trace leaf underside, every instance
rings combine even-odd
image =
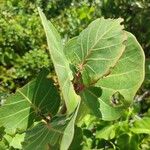
[[[39,7],[39,12],[42,22],[46,35],[49,49],[50,55],[54,65],[56,73],[58,77],[58,80],[61,90],[64,99],[67,107],[68,114],[70,114],[74,111],[77,106],[79,102],[80,98],[75,92],[71,81],[73,79],[72,72],[70,69],[69,64],[65,56],[63,51],[63,47],[62,42],[60,36],[53,25],[49,22],[48,23],[47,19]]]
[[[100,102],[100,110],[103,114],[102,118],[108,120],[112,120],[113,118],[113,114],[116,113],[115,118],[121,117],[120,116],[123,111],[122,108],[125,108],[129,106],[133,101],[135,95],[137,91],[141,85],[144,79],[144,56],[143,51],[141,47],[134,36],[132,34],[128,33],[127,32],[128,38],[126,42],[126,48],[121,58],[117,62],[115,67],[111,70],[111,74],[98,81],[96,85],[101,87],[102,89],[102,94],[99,100]],[[117,106],[118,105],[113,105],[111,100],[112,96],[112,95],[117,92],[118,92],[122,95],[124,99],[121,100],[121,105]]]

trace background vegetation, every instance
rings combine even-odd
[[[127,149],[136,149],[138,147],[149,150],[150,146],[150,128],[148,133],[140,135],[132,132],[129,130],[135,117],[150,117],[150,68],[150,0],[75,0],[23,0],[8,0],[4,1],[0,1],[0,68],[0,88],[1,100],[3,100],[6,95],[16,90],[16,88],[21,87],[31,79],[37,75],[42,67],[50,68],[53,74],[53,66],[47,52],[47,47],[44,30],[43,30],[37,10],[37,6],[42,8],[48,19],[50,19],[56,27],[65,41],[74,36],[78,35],[80,31],[87,26],[90,22],[99,17],[112,18],[116,18],[120,17],[124,18],[124,25],[127,31],[129,31],[135,35],[143,48],[146,56],[146,75],[145,80],[135,99],[135,103],[124,115],[119,122],[110,122],[98,121],[93,118],[86,118],[83,122],[83,131],[79,131],[81,137],[77,139],[84,139],[84,147],[88,148],[117,148],[124,149],[122,142],[126,143],[128,147],[124,147]],[[147,124],[150,123],[150,119],[144,119]],[[115,147],[115,142],[120,143]],[[98,138],[103,136],[103,140]],[[113,130],[115,132],[109,132]],[[134,145],[134,148],[130,147]],[[106,138],[104,135],[105,132]]]

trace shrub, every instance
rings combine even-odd
[[[48,71],[45,69],[39,74],[37,78],[30,82],[22,88],[18,89],[16,93],[9,97],[0,109],[1,116],[0,119],[2,138],[3,145],[8,146],[3,142],[6,140],[9,147],[28,149],[62,149],[60,150],[74,149],[84,145],[76,145],[75,143],[88,142],[84,146],[90,148],[99,148],[101,144],[99,143],[92,145],[92,143],[83,140],[82,131],[83,118],[89,114],[94,117],[89,117],[95,122],[95,118],[107,121],[117,120],[118,118],[131,115],[123,115],[131,104],[137,91],[144,79],[144,55],[141,47],[134,36],[130,33],[123,30],[122,19],[109,19],[99,18],[94,21],[76,37],[70,40],[63,46],[62,41],[57,31],[50,21],[49,23],[40,9],[39,12],[46,35],[50,54],[56,73],[58,79],[54,82],[48,75]],[[93,126],[90,131],[86,131],[86,123],[84,134],[92,138],[94,132],[96,134],[95,138],[109,140],[117,138],[114,144],[121,149],[123,149],[123,139],[127,142],[126,148],[138,149],[138,134],[150,132],[147,130],[141,130],[141,128],[148,129],[149,119],[145,118],[141,121],[139,120],[135,121],[132,127],[129,126],[127,122],[117,122],[112,125],[107,122],[102,122],[106,125],[97,124],[101,129],[95,130]],[[62,98],[64,103],[60,103]],[[125,129],[130,130],[126,133]],[[10,142],[7,140],[9,135]],[[17,146],[15,143],[18,138]],[[129,117],[125,120],[129,121]]]

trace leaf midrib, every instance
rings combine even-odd
[[[38,107],[34,105],[28,97],[22,92],[18,89],[18,92],[26,99],[24,100],[28,100],[27,101],[36,112],[39,112],[40,111]]]

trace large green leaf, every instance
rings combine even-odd
[[[119,118],[125,107],[130,105],[138,89],[143,81],[144,77],[144,63],[145,59],[143,51],[141,47],[134,36],[126,31],[127,41],[124,43],[126,47],[123,53],[121,48],[119,49],[113,46],[112,53],[107,52],[102,49],[98,50],[96,54],[95,53],[95,58],[100,55],[109,57],[116,58],[113,54],[113,52],[118,56],[114,65],[114,59],[111,59],[109,63],[114,67],[106,67],[107,73],[98,80],[99,81],[89,83],[93,86],[100,87],[102,91],[101,96],[89,89],[90,84],[88,87],[84,84],[84,90],[80,91],[80,94],[82,98],[87,105],[95,115],[98,114],[97,111],[100,111],[104,120],[113,120]],[[85,34],[89,32],[89,30],[85,30],[80,36],[73,39],[67,44],[65,49],[65,53],[70,62],[80,71],[79,65],[82,59],[82,50],[78,48],[82,47],[77,43],[79,43],[78,39],[81,39],[83,33]],[[91,71],[94,67],[97,71],[96,73],[97,75],[99,70],[105,66],[100,60],[96,60],[92,63],[90,60],[91,67]],[[88,80],[87,76],[84,73],[86,69],[84,71],[84,64],[83,66],[83,70],[81,70],[82,77],[83,81]],[[122,47],[119,41],[115,40],[115,38],[119,38],[118,36],[112,37],[111,36],[113,42],[113,39]],[[96,25],[96,21],[89,26],[90,29]],[[103,47],[108,46],[107,43],[103,43],[101,40]],[[119,35],[123,34],[122,40],[125,34],[120,30]],[[94,101],[96,106],[92,105],[92,100]],[[95,67],[98,62],[99,68]],[[109,37],[104,39],[109,41]],[[95,32],[91,29],[92,31],[90,35]],[[96,104],[96,98],[99,104]],[[121,50],[121,58],[119,52]],[[119,26],[118,20],[116,21],[118,25]],[[91,74],[90,71],[86,74]],[[93,107],[98,110],[94,110]],[[116,48],[117,50],[118,53],[116,53]],[[85,37],[86,41],[88,39]],[[106,54],[104,55],[104,51]]]
[[[77,96],[75,92],[71,81],[73,78],[72,73],[69,67],[69,64],[65,56],[63,51],[63,47],[61,39],[58,33],[55,28],[51,23],[52,22],[48,22],[45,16],[41,10],[42,9],[38,9],[39,11],[40,16],[42,21],[43,27],[44,27],[47,38],[48,45],[51,58],[54,64],[55,70],[58,77],[58,79],[63,96],[64,99],[67,107],[67,110],[69,114],[73,112],[77,106],[78,103],[80,98],[81,97]]]
[[[40,150],[52,149],[56,150],[56,145],[59,147],[58,145],[61,143],[61,145],[60,149],[63,150],[67,150],[69,147],[72,141],[74,134],[74,125],[76,118],[76,117],[78,110],[79,105],[76,110],[70,117],[71,118],[66,119],[64,116],[54,117],[50,123],[41,122],[39,123],[34,127],[31,130],[27,131],[24,143],[23,145],[25,150],[29,150],[33,149]]]
[[[114,67],[110,70],[110,74],[107,76],[98,81],[96,85],[101,87],[102,89],[102,94],[100,98],[99,97],[100,106],[100,110],[102,114],[102,118],[106,120],[111,120],[119,117],[122,111],[124,111],[120,109],[127,106],[132,102],[135,95],[137,91],[141,85],[144,79],[144,65],[145,59],[143,51],[141,47],[134,36],[132,35],[133,34],[127,33],[128,37],[126,44],[126,48],[122,56],[118,61]],[[113,104],[114,95],[116,94],[117,96],[117,92],[119,94],[118,98],[119,102],[119,105]]]
[[[24,130],[34,122],[34,120],[41,119],[45,119],[42,117],[46,116],[45,117],[50,115],[51,117],[55,115],[57,113],[60,103],[60,99],[59,94],[56,88],[53,84],[53,81],[47,78],[48,72],[47,70],[43,70],[36,79],[30,82],[22,88],[18,89],[16,93],[11,95],[4,104],[0,108],[0,126],[4,126],[10,132],[15,132],[17,128],[19,130]]]
[[[108,72],[116,63],[116,62],[120,57],[125,49],[125,45],[123,43],[126,39],[126,35],[124,31],[122,30],[123,28],[124,27],[119,24],[122,22],[122,19],[107,19],[101,18],[94,21],[84,30],[81,33],[78,37],[74,38],[67,43],[65,47],[64,51],[67,57],[70,61],[71,63],[75,64],[76,68],[80,71],[83,77],[84,84],[89,84],[94,81],[99,79],[101,77],[108,73]]]
[[[145,118],[138,120],[136,120],[130,130],[135,133],[138,134],[143,134],[141,133],[145,134],[143,133],[148,134],[150,134],[150,118],[149,117],[145,117]]]

